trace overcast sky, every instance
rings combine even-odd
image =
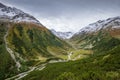
[[[10,6],[13,6],[22,10],[25,12],[30,14],[37,18],[40,22],[48,28],[51,29],[55,29],[57,31],[71,31],[75,32],[79,31],[79,29],[85,26],[86,26],[91,23],[95,22],[99,20],[104,19],[111,17],[120,16],[120,0],[0,0],[3,3]]]

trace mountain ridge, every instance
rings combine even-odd
[[[80,49],[80,47],[89,48],[87,49],[92,48],[96,46],[96,44],[102,45],[104,44],[99,44],[100,40],[101,42],[105,41],[106,43],[107,44],[108,44],[107,41],[109,42],[109,39],[111,42],[113,38],[113,40],[116,39],[120,39],[120,17],[112,17],[114,18],[109,18],[105,20],[101,21],[96,21],[98,22],[93,23],[88,26],[81,29],[80,30],[79,32],[74,35],[73,36],[70,40],[71,41],[76,44],[76,47],[77,45]]]
[[[24,12],[21,10],[14,7],[10,7],[5,5],[1,3],[0,4],[0,18],[3,18],[9,21],[14,22],[23,22],[21,21],[26,22],[31,22],[39,24],[43,25],[36,19],[36,18],[29,14]]]
[[[118,22],[118,26],[120,22],[120,16],[116,16],[118,17],[112,17],[104,20],[100,20],[96,22],[92,23],[87,26],[82,28],[83,29],[78,30],[80,31],[75,34],[78,34],[84,32],[94,32],[98,31],[103,28],[103,29],[107,28],[111,23],[111,26],[113,21],[113,27],[114,26],[113,28],[118,28],[120,27],[115,27],[115,25],[117,25]],[[116,24],[114,24],[115,23],[116,21]]]

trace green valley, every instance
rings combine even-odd
[[[79,2],[79,0],[40,0],[1,0],[4,4],[4,2],[10,6],[5,5],[0,2],[0,80],[120,80],[120,16],[116,16],[120,13],[117,10],[119,0],[113,2],[111,1],[103,2],[101,7],[101,0],[95,2],[95,0],[88,1],[84,0]],[[30,12],[32,15],[25,12],[12,6],[16,5],[26,11]],[[97,21],[90,24],[86,26],[86,25],[92,21]],[[99,20],[103,18],[108,18],[104,20]],[[105,12],[102,8],[107,10]],[[116,4],[111,7],[112,4]],[[107,9],[108,5],[109,7],[111,8]],[[114,15],[115,17],[110,17]],[[106,7],[106,3],[108,3],[107,5]],[[32,10],[30,11],[26,9]],[[36,16],[37,18],[33,17]],[[95,15],[94,13],[95,10]]]
[[[111,29],[109,26],[113,26],[111,23],[108,27],[109,28],[102,29],[96,32],[84,32],[77,34],[76,34],[70,39],[66,41],[71,44],[71,46],[75,49],[69,49],[71,50],[67,51],[71,53],[68,58],[70,58],[68,62],[64,62],[54,63],[46,65],[46,66],[47,67],[40,71],[38,70],[33,71],[26,76],[27,77],[22,78],[22,80],[60,80],[119,80],[120,78],[120,59],[119,61],[120,55],[119,57],[120,51],[120,39],[115,35],[120,35],[118,32],[119,31],[119,27],[118,29]],[[113,32],[114,30],[114,34],[113,36]]]

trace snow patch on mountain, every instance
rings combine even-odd
[[[22,22],[20,21],[24,22],[28,22],[39,23],[40,25],[40,23],[37,19],[30,15],[26,13],[25,13],[19,9],[18,9],[14,7],[10,7],[5,5],[1,3],[0,4],[0,19],[6,19],[13,22]]]
[[[96,32],[102,29],[106,29],[106,28],[111,26],[113,28],[120,28],[120,16],[116,16],[118,17],[109,18],[105,20],[100,20],[94,23],[90,24],[87,26],[81,29],[80,30],[77,34],[84,32],[88,33],[91,32]]]
[[[51,32],[58,37],[62,39],[67,39],[71,38],[74,34],[75,33],[69,32],[58,32],[53,29],[51,29]]]

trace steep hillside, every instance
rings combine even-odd
[[[42,58],[47,58],[45,57],[49,58],[54,57],[54,54],[57,54],[58,56],[64,54],[62,55],[66,54],[65,52],[70,46],[66,43],[55,36],[46,28],[43,26],[38,25],[31,23],[15,23],[11,25],[8,32],[9,33],[7,38],[9,47],[23,56],[20,57],[25,57],[25,59],[41,59],[42,61]],[[50,50],[52,49],[58,49],[62,51],[60,52],[53,52],[55,51],[51,52]]]
[[[106,20],[96,22],[96,23],[91,24],[88,26],[80,30],[81,31],[77,33],[71,38],[71,42],[76,46],[76,48],[93,49],[97,49],[96,48],[100,50],[101,49],[101,51],[104,51],[108,49],[109,47],[109,49],[114,47],[120,43],[119,41],[120,37],[120,17],[113,17],[115,18],[110,18]],[[104,50],[103,50],[100,48],[104,48]]]
[[[67,56],[67,52],[71,47],[65,42],[61,40],[52,34],[48,29],[43,26],[38,25],[38,24],[22,22],[20,23],[13,23],[9,22],[7,23],[1,22],[1,26],[0,27],[1,31],[1,35],[0,37],[1,39],[0,44],[1,42],[0,56],[1,61],[2,61],[0,66],[1,68],[0,70],[1,74],[0,78],[3,79],[1,78],[7,77],[13,75],[11,74],[6,71],[9,71],[10,73],[9,69],[5,69],[8,67],[10,68],[10,70],[14,69],[14,72],[16,67],[16,72],[19,72],[24,71],[28,69],[28,67],[36,65],[39,63],[44,62],[49,59],[61,59],[65,59],[64,56]],[[6,75],[4,76],[3,77],[3,72]],[[13,73],[13,74],[17,74],[15,73]]]

